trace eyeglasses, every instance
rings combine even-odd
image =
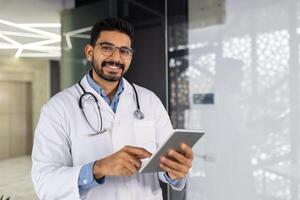
[[[133,49],[126,47],[117,47],[112,44],[104,42],[103,43],[99,43],[94,45],[99,45],[101,53],[105,56],[112,56],[118,48],[119,51],[120,58],[126,60],[131,59],[134,51]]]

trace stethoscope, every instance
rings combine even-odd
[[[79,106],[82,111],[85,118],[89,125],[95,132],[96,133],[92,133],[89,135],[96,135],[101,134],[107,131],[108,130],[107,128],[103,128],[103,122],[102,115],[101,113],[99,104],[97,99],[94,94],[90,92],[86,92],[79,80],[78,84],[84,93],[80,95],[79,102]],[[133,113],[133,116],[138,120],[143,120],[145,116],[144,115],[140,108],[139,100],[137,92],[135,86],[130,81],[130,84],[134,90],[136,103],[136,109]],[[87,116],[90,116],[86,113],[89,107],[94,107],[96,104],[96,109],[98,113],[97,116],[96,121],[99,122],[100,120],[100,127],[98,126],[97,128],[91,123],[92,119],[89,120],[90,117]],[[93,116],[93,120],[95,121],[95,119]]]

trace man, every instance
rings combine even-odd
[[[133,28],[128,22],[114,18],[109,18],[99,22],[92,27],[90,44],[85,47],[85,53],[88,60],[92,62],[92,68],[79,83],[57,94],[44,105],[35,134],[32,156],[33,165],[32,170],[32,177],[35,188],[40,199],[105,199],[110,200],[125,199],[132,200],[137,199],[158,200],[163,199],[158,179],[170,184],[174,189],[181,190],[185,186],[186,176],[192,164],[193,155],[192,150],[189,146],[182,144],[180,153],[172,149],[166,156],[161,158],[160,166],[165,172],[141,174],[137,172],[143,160],[149,157],[173,130],[167,113],[159,99],[149,90],[129,83],[123,76],[128,69],[132,59]]]

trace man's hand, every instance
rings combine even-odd
[[[93,167],[93,172],[95,179],[99,179],[105,176],[130,176],[132,175],[140,168],[141,164],[141,159],[143,159],[151,156],[151,153],[146,150],[143,148],[128,146],[126,146],[122,148],[122,149],[115,153],[103,159],[99,160],[96,161]]]
[[[189,171],[192,166],[193,155],[192,148],[185,144],[181,144],[180,149],[181,147],[181,152],[179,152],[173,149],[169,151],[167,155],[160,158],[160,166],[163,170],[167,172],[167,173],[171,179],[179,179],[183,178],[187,175]]]

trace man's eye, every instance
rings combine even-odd
[[[101,48],[105,51],[113,51],[113,47],[111,46],[102,46]]]
[[[122,49],[121,47],[120,52],[121,54],[128,55],[131,53],[129,49]]]

